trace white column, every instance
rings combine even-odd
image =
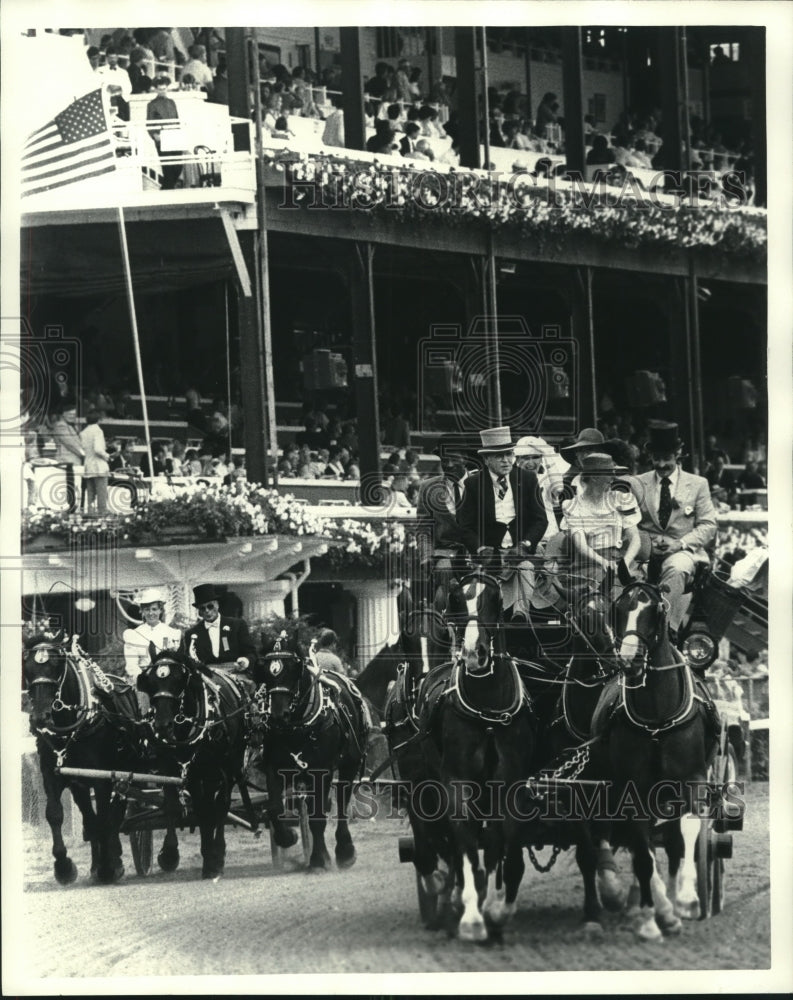
[[[357,639],[356,655],[360,669],[367,665],[371,660],[385,645],[394,643],[400,634],[396,597],[401,585],[391,581],[373,580],[350,583],[345,587],[357,597],[357,613],[356,617]]]
[[[290,590],[290,580],[274,580],[255,584],[245,585],[235,585],[231,587],[239,596],[243,602],[246,620],[262,619],[274,615],[285,617],[285,598]]]

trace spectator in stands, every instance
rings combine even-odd
[[[719,445],[717,436],[713,434],[709,434],[706,438],[706,442],[703,456],[706,462],[712,466],[717,458],[721,458],[724,464],[730,464],[730,460],[726,451]]]
[[[218,457],[230,452],[229,425],[225,416],[219,412],[215,412],[209,422],[209,431],[204,438],[203,447],[212,457]]]
[[[86,51],[86,55],[93,70],[96,71],[99,67],[101,54],[99,48],[95,46],[90,46]]]
[[[206,416],[202,409],[200,395],[194,387],[189,387],[185,393],[187,411],[186,416],[187,423],[192,426],[203,432],[207,430],[207,423]]]
[[[762,475],[758,471],[757,463],[753,461],[748,461],[745,466],[744,470],[739,473],[737,481],[737,489],[743,492],[740,498],[740,509],[742,510],[757,503],[757,498],[756,494],[747,491],[766,488],[766,482]]]
[[[219,57],[215,73],[213,91],[208,100],[221,105],[228,105],[228,69],[225,57]]]
[[[68,510],[73,513],[77,508],[77,500],[74,467],[82,464],[85,456],[85,451],[77,427],[77,416],[76,409],[72,406],[67,406],[62,413],[57,415],[51,423],[50,433],[55,443],[56,449],[54,459],[65,468]]]
[[[300,114],[304,117],[317,118],[321,117],[313,98],[313,92],[312,88],[306,79],[306,74],[305,69],[301,66],[297,66],[292,72],[292,94],[296,101],[299,102]]]
[[[411,158],[421,158],[423,154],[418,151],[417,146],[420,133],[420,127],[416,121],[405,122],[404,129],[404,135],[399,143],[399,150],[403,156]]]
[[[609,165],[616,163],[615,151],[609,147],[607,138],[603,135],[599,134],[594,136],[592,147],[587,154],[586,159],[586,164],[593,166]]]
[[[404,131],[404,119],[405,117],[402,106],[398,103],[391,103],[386,110],[386,118],[390,121],[395,132],[400,132]]]
[[[375,123],[375,135],[368,139],[366,143],[366,150],[373,153],[380,154],[390,154],[397,151],[398,147],[395,141],[395,134],[391,122],[386,119],[377,119]]]
[[[118,64],[119,51],[116,46],[108,45],[105,51],[106,64],[98,68],[96,72],[102,77],[104,86],[114,85],[121,88],[121,95],[126,102],[133,91],[128,72]]]
[[[326,448],[320,448],[317,452],[316,458],[312,460],[311,467],[311,478],[318,479],[323,477],[328,466],[330,458],[330,451]]]
[[[90,410],[86,415],[86,425],[80,434],[80,441],[85,455],[83,478],[86,487],[87,503],[87,510],[96,509],[96,513],[101,516],[107,513],[109,466],[104,434],[99,425],[99,413],[95,410]]]
[[[492,110],[491,115],[489,138],[491,147],[504,147],[506,143],[502,128],[504,121],[504,111],[497,107]]]
[[[712,498],[715,501],[732,505],[735,498],[736,484],[731,471],[726,469],[722,456],[716,456],[706,473],[706,478],[709,484]]]
[[[146,113],[147,121],[166,121],[174,125],[178,124],[179,117],[176,103],[167,94],[171,81],[169,77],[164,75],[159,75],[153,81],[154,89],[157,96],[148,103]],[[182,154],[172,150],[165,156],[161,147],[161,129],[150,129],[150,134],[159,152],[163,173],[162,188],[166,190],[174,189],[182,174],[182,165],[167,162],[172,157]]]
[[[409,73],[408,82],[411,102],[416,103],[420,101],[422,97],[421,79],[422,71],[420,67],[412,67]]]
[[[172,439],[170,447],[170,474],[180,476],[185,474],[184,468],[185,462],[185,446],[179,439]]]
[[[152,79],[155,75],[155,57],[148,40],[151,33],[150,29],[142,28],[138,28],[133,31],[133,39],[136,47],[140,49],[144,52],[144,61],[141,67],[146,76]]]
[[[369,79],[365,85],[365,93],[375,100],[380,101],[384,99],[385,94],[388,84],[388,73],[390,68],[387,63],[380,61],[375,64],[375,76]]]
[[[418,109],[417,121],[421,127],[421,135],[427,138],[445,138],[445,133],[438,121],[438,110],[426,104]]]
[[[335,446],[330,449],[328,463],[323,474],[323,478],[344,479],[346,475],[346,462],[349,461],[349,454],[346,449]]]
[[[328,95],[333,108],[332,112],[326,117],[324,129],[322,135],[322,144],[328,146],[345,146],[344,121],[343,111],[341,106],[342,102],[341,95],[334,93]]]
[[[211,99],[213,93],[214,83],[212,72],[207,63],[206,47],[197,43],[189,48],[189,58],[182,68],[182,78],[186,73],[191,75],[200,88],[204,89]]]
[[[408,104],[412,102],[412,98],[410,86],[410,72],[411,68],[409,60],[404,58],[399,60],[396,74],[397,100]]]
[[[725,53],[722,46],[716,46],[716,47],[713,53],[712,64],[714,66],[725,66],[730,65],[731,60],[729,58]]]
[[[199,458],[198,453],[195,449],[189,449],[185,452],[183,470],[184,474],[191,476],[197,476],[202,474],[202,464]]]
[[[297,434],[296,441],[298,445],[306,447],[311,451],[316,451],[322,447],[326,447],[329,442],[327,432],[318,428],[316,418],[310,414],[305,417],[305,430]]]
[[[504,121],[504,144],[506,148],[517,150],[532,150],[532,145],[529,139],[521,130],[521,123],[519,119],[511,118]]]
[[[145,71],[146,63],[146,53],[144,49],[138,47],[133,49],[130,55],[130,60],[127,72],[130,80],[131,90],[132,94],[148,93],[152,87],[152,81]]]
[[[560,107],[556,93],[551,92],[547,92],[542,99],[538,106],[536,118],[536,130],[538,135],[543,138],[548,138],[548,126],[557,124],[559,119],[558,111]]]

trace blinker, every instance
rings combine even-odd
[[[34,659],[36,663],[42,664],[48,662],[50,658],[49,650],[45,648],[35,650]]]

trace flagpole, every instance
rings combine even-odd
[[[152,483],[152,495],[154,474],[153,467],[153,459],[143,373],[138,330],[128,247],[124,220],[123,209],[118,205],[118,222],[125,276],[128,306],[133,335],[138,381],[142,407],[146,448],[149,462],[149,472]]]

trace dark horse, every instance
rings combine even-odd
[[[200,832],[203,878],[215,878],[223,874],[226,849],[224,830],[234,784],[238,785],[250,813],[250,802],[243,776],[246,729],[245,714],[249,706],[249,698],[242,682],[221,671],[215,671],[179,652],[163,651],[138,676],[137,687],[148,695],[152,706],[147,721],[150,747],[157,769],[165,773],[182,777],[191,800],[192,809]],[[164,870],[172,872],[179,864],[179,854],[175,831],[180,811],[179,794],[173,786],[163,788],[168,829],[158,861]]]
[[[284,821],[284,795],[304,789],[312,844],[308,871],[325,871],[329,857],[325,844],[326,817],[329,811],[333,774],[337,770],[336,795],[337,820],[335,857],[338,867],[345,868],[355,863],[356,855],[347,820],[347,813],[355,779],[363,773],[368,732],[371,724],[363,699],[354,684],[347,678],[334,672],[316,670],[295,635],[290,638],[284,630],[279,636],[263,635],[263,659],[257,664],[255,676],[259,686],[256,701],[268,794],[268,817],[275,842],[279,847],[291,847],[298,836]]]
[[[63,811],[61,800],[64,789],[68,788],[82,815],[84,840],[91,844],[91,874],[99,883],[113,883],[124,875],[119,829],[125,806],[123,798],[114,795],[111,781],[63,776],[58,769],[62,766],[98,770],[132,770],[134,763],[134,729],[138,711],[134,691],[120,679],[106,674],[83,654],[74,641],[69,649],[65,633],[40,632],[27,638],[24,645],[23,675],[31,701],[30,728],[36,739],[46,800],[46,817],[52,832],[55,877],[60,884],[71,884],[77,877],[77,868],[69,857],[62,835]],[[95,810],[90,796],[94,788]]]
[[[524,784],[534,752],[536,719],[516,666],[505,650],[500,585],[496,577],[478,570],[450,583],[445,619],[454,630],[454,661],[427,676],[418,695],[417,715],[421,731],[427,734],[424,751],[430,775],[437,770],[444,792],[449,835],[449,865],[453,879],[452,906],[462,910],[458,931],[462,940],[482,941],[488,938],[488,927],[499,929],[515,911],[517,893],[524,870],[519,823],[511,796]],[[484,872],[479,863],[480,845],[484,847]]]
[[[644,940],[658,940],[663,932],[676,933],[681,928],[678,915],[697,916],[698,910],[694,861],[694,849],[701,822],[696,810],[706,781],[709,761],[716,749],[711,711],[706,693],[698,689],[690,669],[668,638],[667,607],[661,588],[645,582],[635,582],[626,587],[613,606],[623,676],[599,708],[592,727],[602,731],[607,753],[612,795],[609,811],[616,816],[615,835],[632,850],[635,876],[638,882],[640,910],[636,933]],[[651,844],[651,830],[655,819],[672,820],[665,829],[664,841],[669,859],[669,895],[657,871]]]
[[[562,647],[556,646],[549,657],[540,645],[538,662],[518,661],[519,669],[535,706],[540,726],[533,772],[543,769],[577,781],[597,780],[597,772],[602,766],[598,748],[591,740],[592,717],[604,686],[617,672],[615,636],[611,626],[611,609],[606,597],[590,586],[574,586],[569,579],[570,586],[560,593],[559,617],[567,626],[568,637],[560,669],[558,657]],[[609,841],[609,823],[592,816],[579,824],[571,818],[558,828],[563,840],[568,834],[576,845],[576,858],[584,880],[584,910],[588,928],[599,920],[601,902],[610,910],[620,910],[625,895],[619,881]],[[577,788],[568,794],[578,795]]]

